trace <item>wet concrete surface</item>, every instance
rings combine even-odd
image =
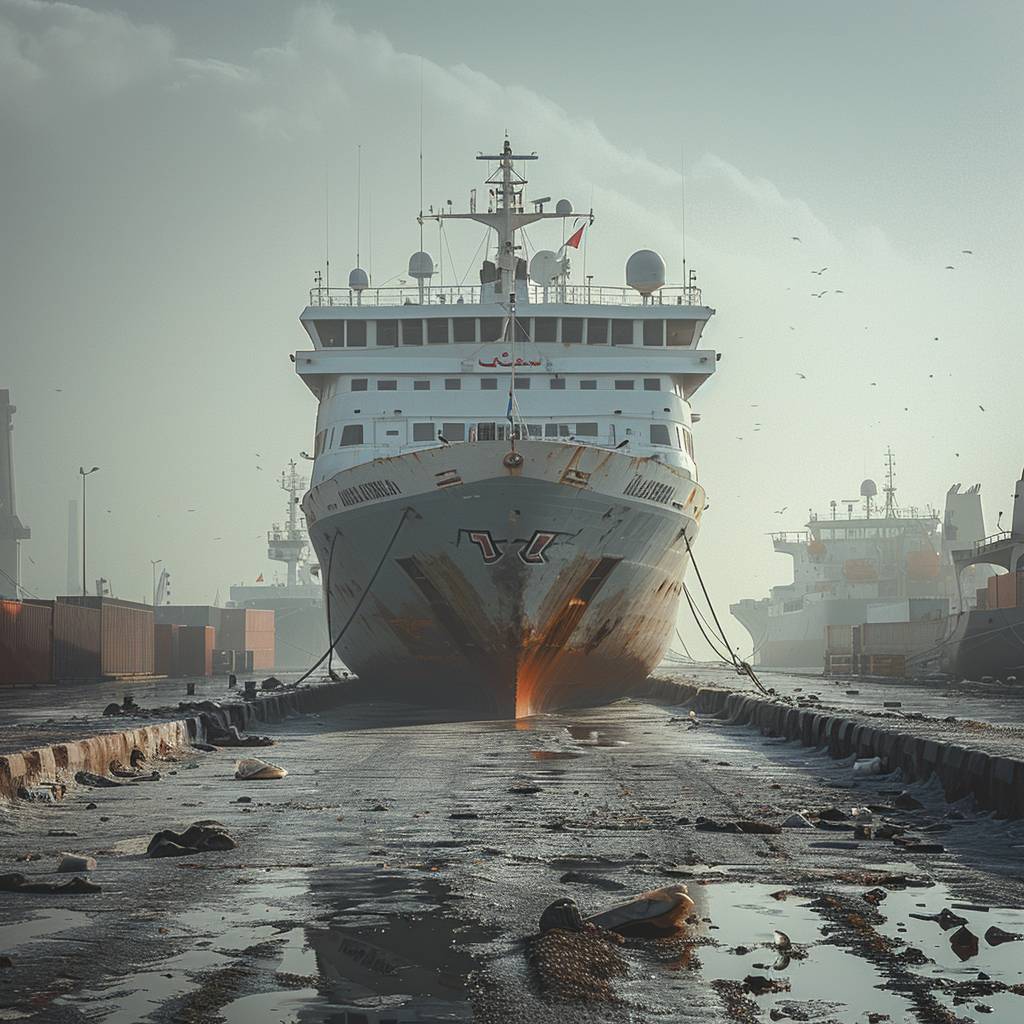
[[[975,814],[967,803],[949,807],[934,784],[911,787],[922,809],[900,812],[891,803],[904,787],[898,778],[854,775],[850,764],[746,729],[688,717],[687,709],[625,701],[611,707],[515,722],[454,721],[401,706],[349,706],[275,725],[276,746],[256,752],[290,771],[280,782],[234,781],[235,752],[188,753],[160,766],[162,781],[118,790],[77,789],[56,806],[19,804],[0,814],[0,870],[52,878],[59,851],[95,855],[101,893],[59,896],[6,893],[0,898],[0,951],[12,964],[0,969],[0,1020],[83,1022],[329,1021],[350,1024],[426,1021],[878,1021],[1020,1020],[1024,1010],[1024,941],[992,946],[984,937],[990,926],[1024,934],[1024,825]],[[661,940],[629,940],[618,950],[627,972],[613,981],[614,1003],[552,1004],[542,998],[523,945],[548,903],[570,895],[586,914],[644,890],[683,881],[696,903],[695,918],[680,935]],[[238,841],[235,849],[156,861],[144,855],[153,832],[213,817]],[[832,807],[848,816],[827,826],[756,834],[708,831],[699,818],[779,824],[788,814]],[[893,840],[856,838],[855,826],[895,821],[938,849],[910,855]],[[939,922],[919,919],[952,908],[979,942],[962,961]],[[774,931],[789,937],[789,950],[780,950]]]

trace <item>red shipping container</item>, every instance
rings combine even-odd
[[[213,675],[213,655],[215,636],[215,629],[211,626],[184,626],[178,628],[178,658],[173,675],[180,677],[207,677]]]
[[[218,649],[245,650],[268,646],[264,638],[265,634],[273,635],[275,626],[273,609],[232,608],[221,610],[220,628],[217,639]],[[261,642],[253,643],[251,639],[258,634]]]
[[[156,623],[154,627],[154,672],[159,675],[171,676],[175,674],[179,655],[179,631],[181,627],[171,624]]]
[[[52,663],[52,609],[41,603],[27,603],[11,600],[0,600],[0,684],[50,682]]]
[[[154,669],[154,619],[152,606],[112,598],[82,597],[58,597],[58,602],[98,609],[100,613],[100,674],[104,676],[152,674]]]

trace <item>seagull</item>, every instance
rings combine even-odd
[[[964,249],[960,251],[963,254],[973,255],[973,251],[969,249]]]
[[[437,435],[437,439],[444,445],[448,446],[450,443],[446,437],[445,437],[441,431],[438,431]]]
[[[827,266],[817,270],[812,270],[811,273],[818,276],[822,275],[828,268]]]
[[[813,297],[819,298],[819,299],[824,296],[823,295],[827,293],[828,290],[824,290],[818,293],[811,293]]]
[[[775,514],[776,514],[780,515],[785,513],[789,506],[785,506],[779,510],[775,510]]]
[[[54,388],[55,392],[59,392],[57,393],[63,392],[63,389],[61,388]]]
[[[872,382],[871,381],[870,386],[877,386],[877,382]]]
[[[840,289],[836,289],[832,291],[835,294],[844,294],[844,291]]]
[[[945,268],[947,270],[955,270],[955,267],[952,265],[946,265]]]
[[[796,236],[791,236],[791,240],[799,242],[801,242],[801,241],[800,237]]]
[[[979,404],[978,407],[980,411],[984,412],[986,411],[984,407],[985,406],[983,406]]]
[[[805,374],[801,372],[796,372],[796,375],[801,379],[807,379]]]

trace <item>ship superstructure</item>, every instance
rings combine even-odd
[[[366,681],[429,701],[473,702],[499,715],[517,715],[620,695],[660,661],[674,626],[689,543],[695,539],[706,500],[693,457],[691,395],[715,371],[716,353],[699,348],[703,327],[711,316],[692,275],[684,287],[667,288],[662,258],[645,249],[629,258],[624,289],[574,282],[567,253],[594,216],[576,217],[565,199],[548,212],[546,199],[527,202],[525,168],[537,155],[515,153],[507,140],[499,154],[478,157],[489,164],[487,208],[477,209],[473,190],[468,213],[442,212],[419,217],[480,222],[491,230],[478,286],[432,285],[433,259],[421,249],[408,263],[415,287],[374,287],[361,267],[351,273],[347,287],[331,288],[319,278],[301,318],[315,350],[295,353],[296,370],[319,401],[311,487],[302,504],[321,567],[331,628],[342,660]],[[522,228],[547,221],[569,226],[573,233],[560,250],[528,253]]]
[[[951,609],[957,610],[967,598],[958,591],[950,553],[951,539],[959,535],[962,540],[980,527],[980,498],[976,487],[961,495],[958,487],[950,490],[945,518],[931,508],[900,507],[896,499],[895,458],[891,450],[886,453],[886,475],[881,502],[873,479],[862,482],[859,499],[831,502],[829,514],[811,513],[803,530],[771,533],[774,550],[792,557],[793,582],[771,588],[769,597],[758,600],[746,599],[730,606],[730,610],[750,634],[757,663],[767,666],[794,668],[823,668],[827,627],[886,621],[908,621],[925,618],[944,619]]]

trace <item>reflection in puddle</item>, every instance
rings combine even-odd
[[[0,927],[0,950],[12,951],[22,944],[38,938],[54,935],[90,924],[92,918],[85,913],[61,909],[47,909],[35,911],[28,919],[13,924]]]
[[[552,750],[535,750],[530,752],[532,758],[539,761],[576,759],[583,756],[581,752],[574,751]]]
[[[582,746],[587,746],[607,748],[622,747],[628,745],[627,741],[615,737],[615,733],[622,731],[604,726],[597,728],[587,725],[568,726],[566,731]]]

